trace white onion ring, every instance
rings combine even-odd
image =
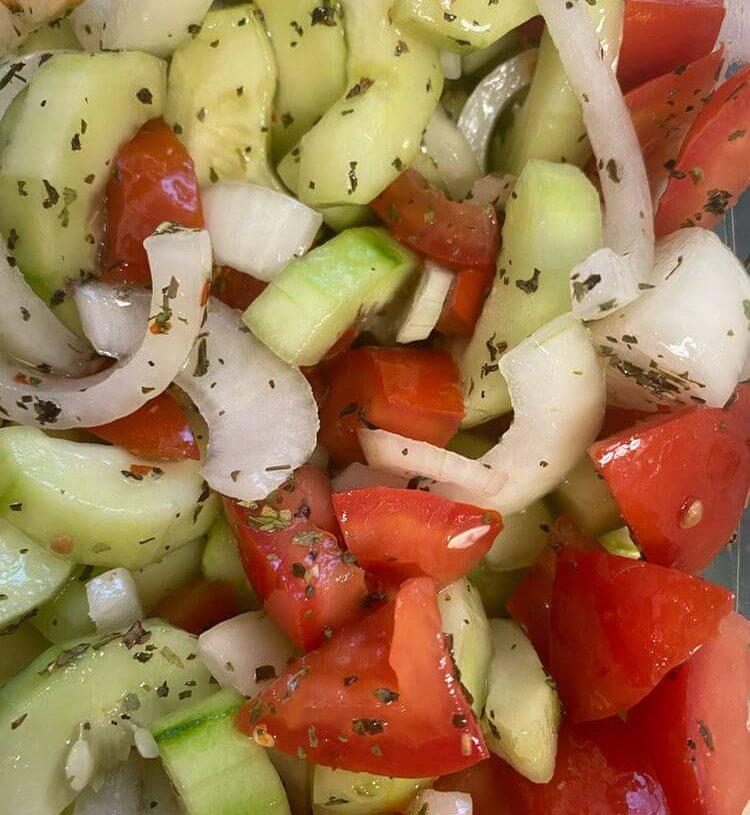
[[[75,290],[75,297],[84,333],[97,352],[101,355],[117,359],[122,359],[131,355],[137,348],[148,320],[149,310],[151,302],[151,292],[144,288],[132,288],[128,286],[117,286],[99,281],[78,285]]]

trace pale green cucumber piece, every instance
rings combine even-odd
[[[238,598],[242,604],[244,610],[250,610],[259,609],[261,605],[247,578],[240,556],[237,541],[228,523],[223,517],[219,517],[214,523],[209,532],[208,539],[202,557],[202,571],[205,577],[210,580],[224,582],[232,585]]]
[[[602,245],[602,217],[598,193],[582,171],[574,167],[535,160],[528,163],[519,178],[506,208],[506,218],[503,230],[503,248],[498,261],[498,273],[471,340],[460,362],[466,406],[465,428],[475,426],[511,410],[511,401],[506,382],[498,366],[499,359],[541,326],[571,309],[569,274],[572,268]]]
[[[0,687],[10,680],[22,670],[50,645],[39,631],[27,622],[15,628],[10,633],[0,634]]]
[[[92,575],[92,570],[89,566],[85,571],[68,581],[56,597],[42,605],[30,622],[50,642],[54,644],[62,643],[72,639],[90,636],[95,633],[95,626],[88,613],[89,607],[85,581]]]
[[[188,584],[200,574],[202,557],[207,540],[201,537],[169,552],[161,558],[140,569],[134,570],[131,573],[136,586],[141,604],[146,613],[150,613],[163,597]]]
[[[628,527],[621,527],[617,529],[603,534],[599,536],[599,541],[606,551],[614,555],[634,560],[638,560],[642,557],[640,549],[634,541],[629,531]]]
[[[322,207],[320,211],[327,226],[336,232],[341,232],[351,228],[373,224],[377,222],[376,218],[373,211],[370,207],[362,205],[341,205],[343,206]]]
[[[271,116],[277,77],[274,55],[257,8],[251,3],[210,12],[204,19],[199,33],[175,50],[171,64],[164,117],[185,145],[193,159],[199,183],[204,185],[221,180],[243,180],[273,188],[279,187],[269,163]]]
[[[274,106],[272,133],[272,147],[274,158],[278,160],[285,155],[337,100],[346,88],[346,63],[347,53],[341,9],[333,2],[328,7],[318,0],[256,0],[256,5],[261,9],[276,58],[278,70],[278,84]]]
[[[392,239],[385,230],[367,227],[346,230],[321,246],[289,264],[244,313],[243,320],[260,341],[288,364],[309,366],[317,364],[345,331],[361,316],[382,306],[391,300],[419,264],[416,256]]]
[[[467,579],[462,579],[443,589],[438,596],[438,603],[442,619],[443,632],[452,638],[452,654],[460,674],[461,682],[473,699],[472,708],[479,715],[484,707],[487,691],[487,673],[492,653],[491,635],[487,618],[479,592]]]
[[[334,769],[316,765],[313,777],[312,801],[314,815],[326,815],[331,812],[340,815],[380,815],[384,813],[403,812],[419,791],[429,786],[434,779],[401,779]]]
[[[485,557],[485,563],[492,569],[499,571],[512,571],[532,566],[542,551],[549,543],[549,533],[554,517],[544,500],[532,503],[524,512],[503,516],[503,528],[495,540],[492,547]]]
[[[74,564],[59,558],[37,544],[21,531],[0,518],[0,632],[31,614],[42,604],[56,595],[72,574],[75,568]]]
[[[54,55],[37,71],[14,114],[14,123],[0,163],[0,233],[14,236],[13,253],[30,286],[54,307],[57,315],[71,326],[76,326],[75,304],[65,298],[65,282],[96,272],[103,217],[103,195],[114,156],[145,122],[162,115],[166,85],[166,64],[152,55],[132,52],[86,54],[74,53]]]
[[[140,568],[207,532],[218,512],[218,498],[210,494],[200,474],[198,461],[152,464],[138,460],[119,448],[96,444],[87,444],[49,438],[40,429],[10,426],[0,431],[0,516],[52,551],[75,562],[106,567]],[[133,478],[132,465],[157,467],[148,475]]]
[[[137,624],[124,633],[78,639],[48,649],[0,691],[0,787],[6,812],[58,815],[76,796],[65,775],[66,760],[74,742],[81,737],[86,741],[96,774],[105,773],[115,761],[128,755],[135,727],[146,727],[160,717],[207,696],[215,690],[208,673],[196,657],[197,639],[156,619]]]
[[[54,50],[61,50],[80,51],[82,48],[76,36],[69,18],[62,17],[52,22],[46,24],[30,34],[22,43],[18,49],[18,53],[23,55],[38,52],[44,52]]]
[[[447,449],[458,454],[470,459],[475,460],[481,457],[496,445],[497,441],[492,439],[470,431],[461,430],[451,439],[447,446]]]
[[[367,205],[394,180],[416,157],[423,133],[439,101],[443,86],[443,78],[438,51],[392,24],[390,16],[391,0],[343,0],[344,22],[348,48],[347,81],[344,93],[278,166],[281,177],[303,202],[314,207],[349,204]]]
[[[616,504],[605,482],[597,472],[590,458],[586,454],[550,496],[550,501],[557,514],[570,516],[587,534],[596,537],[622,526],[622,521]]]
[[[164,765],[189,815],[289,815],[289,807],[282,784],[264,749],[234,728],[233,719],[243,702],[242,698],[230,691],[224,691],[154,722],[151,727]]]
[[[484,561],[469,574],[469,580],[479,593],[487,616],[492,619],[508,616],[506,608],[506,604],[527,571],[523,569],[514,571],[500,572],[493,569]]]
[[[489,689],[482,727],[490,750],[505,760],[521,774],[537,784],[550,782],[554,771],[557,746],[557,736],[562,710],[554,684],[547,675],[532,645],[517,623],[509,620],[494,620],[490,623],[494,652],[489,671]]]

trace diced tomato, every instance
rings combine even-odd
[[[265,499],[265,503],[277,511],[288,510],[296,517],[304,518],[320,528],[336,536],[341,534],[332,500],[330,479],[323,471],[312,465],[305,465],[294,472],[291,478],[279,489],[275,491]]]
[[[211,293],[230,307],[244,312],[249,306],[267,287],[268,283],[257,279],[227,266],[215,267]]]
[[[326,366],[325,373],[328,390],[321,407],[321,424],[320,441],[336,462],[343,464],[365,460],[356,433],[362,427],[375,427],[441,446],[447,444],[459,427],[465,411],[459,372],[455,363],[447,353],[431,349],[399,347],[355,349],[339,355]]]
[[[485,207],[470,203],[459,203],[449,200],[443,192],[433,187],[415,170],[407,170],[370,204],[397,239],[424,255],[448,267],[459,271],[468,267],[494,274],[500,242],[500,234],[497,217],[493,207]]]
[[[400,581],[411,577],[430,576],[443,586],[466,575],[486,554],[502,528],[502,520],[499,514],[449,500],[423,491],[382,487],[333,494],[333,502],[347,547],[364,569],[379,575],[389,581]]]
[[[115,160],[113,170],[105,194],[107,221],[102,260],[102,275],[105,280],[116,283],[151,284],[151,273],[143,243],[162,222],[174,222],[188,228],[203,228],[204,222],[198,184],[191,157],[170,127],[160,120],[153,120],[142,127],[135,137],[121,149]]]
[[[600,429],[599,439],[605,439],[626,430],[630,430],[638,423],[643,421],[652,419],[657,415],[670,412],[670,408],[666,406],[659,406],[660,410],[656,413],[634,409],[624,408],[608,405],[606,410],[601,430]]]
[[[746,66],[718,88],[695,120],[682,145],[665,191],[659,202],[655,218],[656,236],[664,236],[684,226],[700,226],[712,230],[750,183],[750,66]]]
[[[394,600],[367,617],[340,631],[328,642],[300,659],[238,714],[238,726],[261,743],[321,765],[354,771],[401,777],[434,776],[462,769],[488,757],[479,726],[463,692],[443,634],[435,584],[430,578],[415,578],[403,584]]]
[[[700,59],[712,51],[717,40],[725,12],[723,0],[625,0],[622,45],[619,58],[617,75],[623,90],[627,91],[657,77]]]
[[[567,713],[576,721],[602,719],[627,710],[646,696],[670,669],[684,662],[694,650],[714,635],[720,622],[732,609],[733,595],[728,590],[679,571],[640,561],[634,561],[601,552],[586,552],[568,546],[558,553],[551,608],[551,629],[549,665]]]
[[[535,649],[540,659],[545,666],[549,664],[549,646],[551,630],[551,606],[557,560],[554,550],[547,548],[541,554],[534,565],[527,572],[506,604],[507,609],[511,616],[521,625]]]
[[[154,611],[153,616],[162,618],[177,627],[196,635],[200,634],[221,622],[238,615],[241,611],[234,588],[228,583],[202,579],[177,590],[161,600]]]
[[[436,327],[438,331],[447,336],[456,336],[471,337],[483,306],[491,288],[495,273],[494,269],[464,269],[458,272],[442,311]]]
[[[669,815],[670,811],[660,784],[649,761],[643,756],[643,744],[633,738],[628,728],[621,720],[615,718],[604,721],[577,725],[565,720],[560,730],[556,767],[553,779],[548,784],[536,784],[519,775],[505,762],[495,757],[460,773],[439,779],[434,787],[447,791],[452,790],[466,792],[473,796],[473,815]],[[684,815],[673,809],[671,815]]]
[[[742,385],[737,392],[737,397],[727,409],[693,408],[679,411],[652,419],[593,445],[589,453],[616,500],[619,509],[647,561],[692,572],[701,571],[730,539],[739,521],[750,486],[750,385]]]
[[[133,455],[141,458],[167,460],[200,459],[200,453],[192,430],[183,410],[173,396],[165,392],[150,401],[131,415],[101,426],[89,428],[89,432],[102,439],[123,448]]]
[[[750,622],[734,612],[722,621],[718,634],[701,648],[690,660],[670,673],[648,697],[628,714],[628,724],[636,734],[644,754],[650,757],[657,771],[673,813],[681,815],[739,815],[750,799],[750,730],[747,725],[750,690]]]

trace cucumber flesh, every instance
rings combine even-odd
[[[201,568],[201,560],[206,542],[202,537],[178,548],[150,564],[131,573],[137,589],[139,598],[146,613],[150,613],[162,598],[191,582],[199,575]]]
[[[488,617],[493,619],[507,616],[506,604],[526,572],[526,569],[499,572],[493,569],[483,561],[470,573],[469,578],[472,584],[479,593],[483,606]]]
[[[617,506],[605,482],[597,472],[590,458],[586,455],[566,476],[564,480],[550,496],[550,502],[558,515],[568,515],[589,535],[596,537],[622,526],[622,520]]]
[[[525,511],[503,516],[503,527],[485,558],[485,563],[494,571],[513,571],[531,566],[549,542],[550,527],[553,521],[553,514],[543,500],[532,503]]]
[[[325,815],[329,813],[339,813],[339,815],[378,815],[382,813],[403,812],[419,791],[431,784],[433,779],[400,779],[361,773],[357,773],[320,766],[315,766],[313,778],[312,801],[314,815]]]
[[[68,581],[57,596],[42,605],[35,616],[31,619],[31,623],[50,643],[57,644],[76,638],[88,637],[95,633],[95,626],[88,614],[89,608],[86,586],[86,581],[91,568]]]
[[[568,275],[573,267],[602,245],[602,217],[598,193],[582,172],[574,167],[534,159],[525,166],[507,205],[503,236],[503,248],[498,261],[498,271],[490,294],[485,304],[473,335],[460,362],[466,406],[465,427],[473,427],[511,410],[511,401],[506,382],[498,367],[499,358],[543,325],[572,308]]]
[[[15,627],[10,633],[0,634],[0,688],[20,672],[50,645],[38,630],[28,623]]]
[[[635,560],[641,559],[642,554],[639,548],[633,539],[627,527],[621,527],[617,529],[603,534],[599,536],[599,541],[606,551],[613,555]]]
[[[261,605],[247,578],[241,559],[237,542],[227,522],[223,517],[219,517],[210,529],[207,542],[202,557],[202,571],[205,577],[210,580],[228,583],[233,586],[236,594],[242,605],[243,610],[259,609]]]
[[[76,36],[69,18],[62,17],[37,29],[26,38],[18,49],[19,54],[29,54],[37,52],[45,52],[55,50],[63,50],[78,51],[83,50]]]

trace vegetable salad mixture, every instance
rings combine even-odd
[[[713,230],[750,184],[750,52],[738,0],[549,0],[1,0],[0,22],[0,815],[748,815],[750,811],[750,627],[730,591],[700,576],[735,535],[750,489],[750,277]]]

